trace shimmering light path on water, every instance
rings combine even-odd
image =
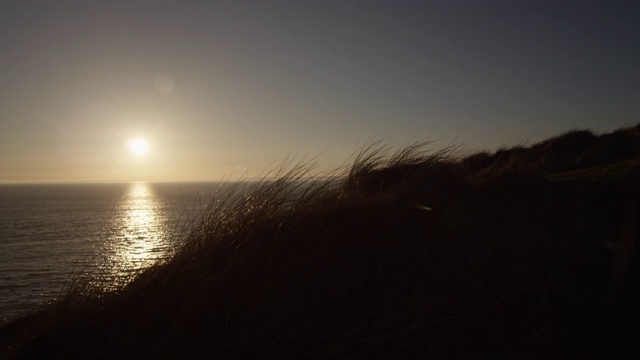
[[[38,185],[0,185],[0,319],[13,316],[22,310],[28,310],[52,298],[58,297],[65,283],[73,276],[87,276],[95,275],[109,287],[123,285],[138,271],[170,255],[179,241],[183,225],[200,211],[209,198],[219,187],[219,183],[176,183],[170,184],[137,182],[128,184]]]
[[[172,251],[175,244],[170,238],[171,232],[167,227],[168,217],[154,191],[148,183],[133,183],[129,188],[118,205],[117,216],[106,226],[113,231],[101,252],[107,258],[100,262],[100,275],[112,281],[112,285],[120,285],[129,280],[132,274],[168,256]]]

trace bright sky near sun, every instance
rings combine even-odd
[[[136,139],[131,139],[129,142],[129,148],[132,153],[140,155],[147,153],[149,147],[148,143],[145,139],[135,138]]]
[[[577,127],[601,132],[635,124],[640,121],[640,3],[632,1],[400,1],[278,1],[3,1],[0,5],[0,182],[37,181],[167,181],[208,180],[258,174],[269,165],[295,153],[318,158],[319,171],[341,165],[356,147],[375,137],[401,144],[426,138],[436,141],[436,147],[460,143],[470,150],[533,142]]]

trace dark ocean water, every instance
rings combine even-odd
[[[49,300],[58,297],[65,284],[71,277],[97,273],[116,284],[126,282],[132,273],[170,255],[178,243],[185,224],[198,217],[210,198],[220,187],[220,183],[146,183],[139,182],[126,184],[86,184],[0,185],[0,321],[24,311],[28,311]]]

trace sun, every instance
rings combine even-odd
[[[147,140],[141,138],[137,138],[135,139],[131,139],[128,144],[128,147],[131,152],[138,155],[142,155],[148,152],[149,148],[149,144],[148,144]]]

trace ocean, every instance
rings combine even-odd
[[[131,278],[131,274],[171,255],[179,243],[187,225],[201,214],[215,192],[224,187],[224,183],[155,183],[136,182],[112,184],[22,184],[0,185],[0,321],[13,317],[22,312],[30,311],[60,295],[65,285],[75,277],[99,274],[100,278],[117,285],[125,283]]]

